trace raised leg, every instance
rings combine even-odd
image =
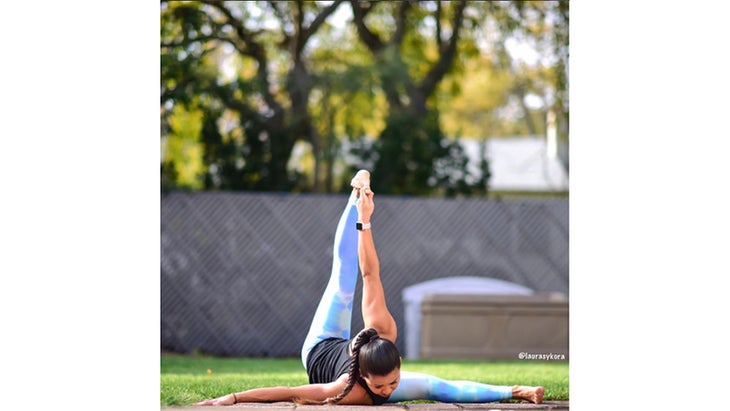
[[[307,356],[317,343],[327,338],[334,337],[350,339],[350,332],[353,300],[358,274],[358,237],[355,225],[358,216],[355,203],[357,199],[356,192],[352,192],[336,229],[333,250],[333,262],[330,278],[316,311],[308,333],[303,344],[301,356],[305,369]]]

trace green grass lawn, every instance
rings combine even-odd
[[[220,358],[201,356],[172,356],[162,355],[161,359],[160,398],[161,406],[173,406],[190,405],[201,400],[253,388],[272,386],[290,386],[303,385],[308,383],[306,374],[299,359],[241,358]],[[428,373],[442,378],[456,380],[469,380],[496,385],[542,385],[545,389],[545,400],[569,400],[569,366],[567,362],[515,361],[419,361],[405,360],[402,369],[410,371]]]

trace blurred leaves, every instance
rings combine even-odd
[[[558,115],[560,139],[567,141],[567,117],[568,2],[544,1],[463,2],[459,1],[387,2],[340,1],[320,2],[209,1],[161,1],[161,99],[162,143],[161,168],[163,189],[189,189],[334,192],[346,189],[353,170],[363,167],[371,169],[378,192],[423,195],[484,195],[490,170],[485,158],[481,159],[482,176],[470,176],[466,169],[467,159],[456,137],[477,138],[545,133],[545,116],[550,109]],[[526,44],[533,54],[520,51]]]

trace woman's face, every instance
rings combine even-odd
[[[362,376],[372,392],[383,397],[389,397],[398,386],[400,381],[400,368],[396,368],[387,375],[374,375]]]

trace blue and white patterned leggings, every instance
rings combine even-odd
[[[352,307],[358,273],[358,235],[354,224],[357,220],[356,197],[353,192],[349,198],[344,211],[339,221],[335,235],[331,276],[315,314],[307,336],[302,347],[301,358],[305,369],[307,356],[317,343],[331,337],[350,339]],[[402,370],[399,386],[391,395],[388,402],[397,402],[411,400],[430,400],[444,402],[491,402],[512,398],[512,386],[497,386],[468,381],[445,380],[431,375]]]

